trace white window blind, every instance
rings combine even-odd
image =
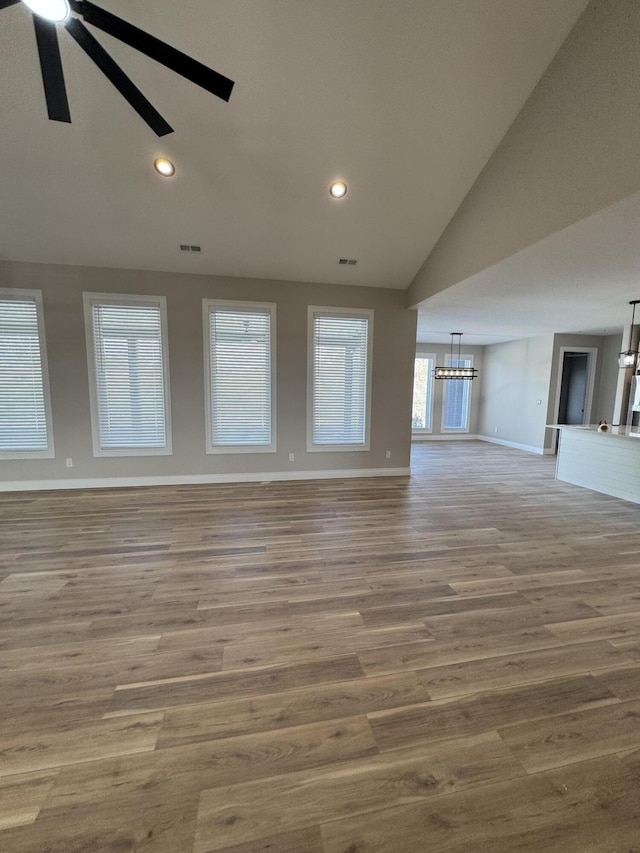
[[[471,380],[445,380],[443,423],[443,429],[456,430],[467,430],[469,423],[469,408],[471,385]],[[473,356],[457,358],[446,357],[446,366],[457,367],[473,367]]]
[[[95,377],[95,399],[97,410],[97,430],[99,451],[162,451],[167,449],[167,412],[165,359],[163,339],[163,317],[161,304],[135,304],[106,302],[91,299],[91,319]]]
[[[415,360],[412,416],[412,430],[417,431],[421,430],[428,431],[433,427],[431,423],[432,412],[434,356],[427,356],[419,355]]]
[[[273,449],[272,432],[272,417],[273,325],[275,313],[275,305],[225,304],[212,301],[205,304],[208,311],[208,429],[209,433],[208,450],[212,452],[226,449]]]
[[[368,446],[370,342],[371,316],[340,314],[315,310],[312,315],[312,391],[311,446],[343,446],[364,447]]]
[[[43,341],[40,297],[34,294],[16,295],[5,299],[0,291],[0,452],[4,456],[31,454],[38,455],[52,455],[48,422],[48,393]]]

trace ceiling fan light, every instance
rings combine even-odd
[[[154,163],[154,167],[159,174],[165,177],[172,177],[175,173],[175,167],[173,163],[166,158],[157,158]]]
[[[54,23],[63,23],[71,16],[71,10],[68,0],[23,0],[26,6],[35,14],[44,19]]]

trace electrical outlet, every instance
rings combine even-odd
[[[389,450],[387,450],[385,456],[386,454],[386,459],[390,459],[391,457],[391,451]]]
[[[498,426],[494,427],[494,432],[497,433],[498,433],[498,427],[496,427]]]
[[[71,458],[66,458],[66,467],[68,468],[72,468],[73,466],[73,459]]]
[[[541,399],[537,399],[536,402],[537,405],[541,405],[542,401]]]
[[[288,460],[289,458],[289,462],[294,462],[295,460],[295,454],[293,453],[289,453]]]

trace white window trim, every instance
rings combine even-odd
[[[466,423],[466,427],[462,428],[455,428],[445,427],[446,407],[446,384],[443,389],[442,402],[441,425],[441,432],[449,434],[462,434],[470,432],[470,425],[473,387],[473,380],[443,380],[443,382],[469,382],[469,392]],[[470,359],[470,366],[474,367],[474,356],[469,353],[460,353],[460,359]],[[445,367],[450,364],[451,356],[448,352],[445,357]],[[454,361],[459,357],[454,352]]]
[[[431,383],[432,390],[430,402],[429,420],[430,426],[429,428],[416,428],[412,426],[412,437],[418,437],[434,433],[433,432],[433,422],[435,387],[435,380],[431,377]],[[432,371],[436,364],[436,353],[416,352],[414,360],[414,366],[417,359],[431,359],[433,363]]]
[[[44,318],[42,291],[38,290],[15,288],[0,288],[0,299],[14,299],[18,301],[31,298],[35,300],[40,351],[43,386],[43,393],[47,431],[48,446],[45,450],[23,451],[10,451],[4,450],[0,451],[0,460],[32,459],[55,458],[54,438],[47,351]]]
[[[276,304],[272,303],[226,300],[203,299],[203,329],[204,353],[206,454],[277,453],[276,418],[277,409],[276,405],[277,393],[276,376]],[[267,445],[213,445],[211,440],[212,432],[212,420],[210,338],[209,317],[211,308],[215,307],[249,311],[267,311],[270,315],[271,407],[271,443]]]
[[[125,294],[83,292],[83,295],[87,357],[93,449],[93,457],[127,457],[172,455],[172,431],[168,340],[167,309],[166,296],[145,296]],[[93,336],[93,325],[92,308],[94,304],[130,305],[159,307],[161,318],[161,340],[162,344],[166,443],[163,448],[124,448],[102,449],[100,443],[98,400],[95,367],[95,354]]]
[[[354,309],[318,306],[308,305],[307,339],[307,452],[358,452],[370,450],[371,422],[372,370],[374,319],[374,309]],[[365,422],[365,440],[363,444],[330,445],[314,445],[313,440],[313,378],[314,356],[314,318],[316,314],[323,316],[348,317],[364,319],[368,319],[366,397]]]

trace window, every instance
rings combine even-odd
[[[207,452],[267,452],[276,450],[273,426],[275,419],[275,304],[214,301],[204,300],[207,431]]]
[[[52,458],[54,454],[51,424],[51,412],[41,291],[10,289],[0,289],[0,459]]]
[[[412,417],[412,431],[431,432],[432,427],[433,373],[435,362],[435,355],[417,355],[415,360]]]
[[[444,380],[443,430],[468,431],[469,425],[470,396],[472,380]],[[473,356],[463,356],[459,359],[447,354],[445,365],[455,367],[473,367]]]
[[[140,297],[125,295],[85,294],[84,298],[94,451],[94,456],[158,455],[171,453],[171,441],[167,344],[166,302],[165,297]]]
[[[354,311],[341,309],[321,308],[309,306],[309,329],[308,434],[307,449],[311,451],[332,450],[368,450],[370,438],[371,363],[373,328],[373,310]]]

